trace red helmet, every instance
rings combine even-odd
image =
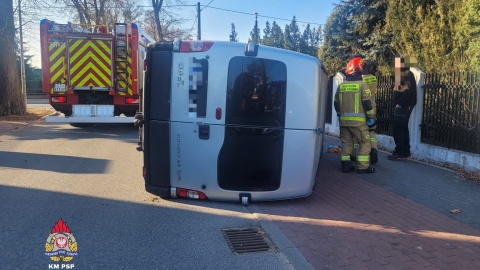
[[[354,57],[353,59],[349,61],[346,67],[346,74],[349,75],[355,73],[353,72],[358,72],[363,73],[363,69],[364,63],[363,59],[360,57]]]

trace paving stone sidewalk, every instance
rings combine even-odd
[[[458,178],[453,172],[413,161],[388,161],[385,153],[381,153],[376,174],[360,175],[354,172],[345,174],[340,171],[340,157],[336,154],[325,153],[322,162],[322,177],[312,195],[306,198],[276,202],[257,203],[259,207],[281,230],[315,269],[480,269],[480,185]],[[328,137],[324,146],[338,143],[337,139]],[[454,209],[460,209],[460,214],[450,213]]]

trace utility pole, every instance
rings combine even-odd
[[[198,19],[197,34],[197,40],[201,40],[201,17],[200,2],[197,2],[197,15]]]
[[[255,38],[254,42],[258,44],[259,42],[259,38],[258,25],[257,16],[258,18],[258,13],[255,13]]]
[[[25,72],[24,53],[23,44],[22,17],[21,4],[21,0],[18,0],[19,20],[19,27],[20,47],[20,51],[21,57],[20,55],[21,75],[21,80],[22,94],[24,94],[25,100],[25,107],[27,104],[27,96],[26,89]]]

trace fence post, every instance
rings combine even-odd
[[[345,75],[341,74],[343,73],[338,72],[333,78],[332,87],[332,122],[329,129],[327,126],[329,132],[335,135],[339,136],[339,133],[340,129],[337,114],[333,105],[334,104],[335,94],[338,87],[345,79]]]
[[[412,112],[409,123],[410,138],[412,150],[416,153],[417,145],[421,143],[421,126],[423,114],[424,92],[423,87],[425,83],[425,74],[419,68],[413,67],[409,70],[414,74],[416,82],[417,103]]]

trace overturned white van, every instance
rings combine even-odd
[[[231,201],[240,201],[245,204],[251,201],[274,200],[307,196],[311,193],[315,183],[323,146],[328,77],[319,59],[295,52],[249,43],[197,41],[177,41],[172,44],[152,44],[147,48],[142,123],[142,146],[144,153],[144,175],[146,190],[163,198],[178,197]]]

